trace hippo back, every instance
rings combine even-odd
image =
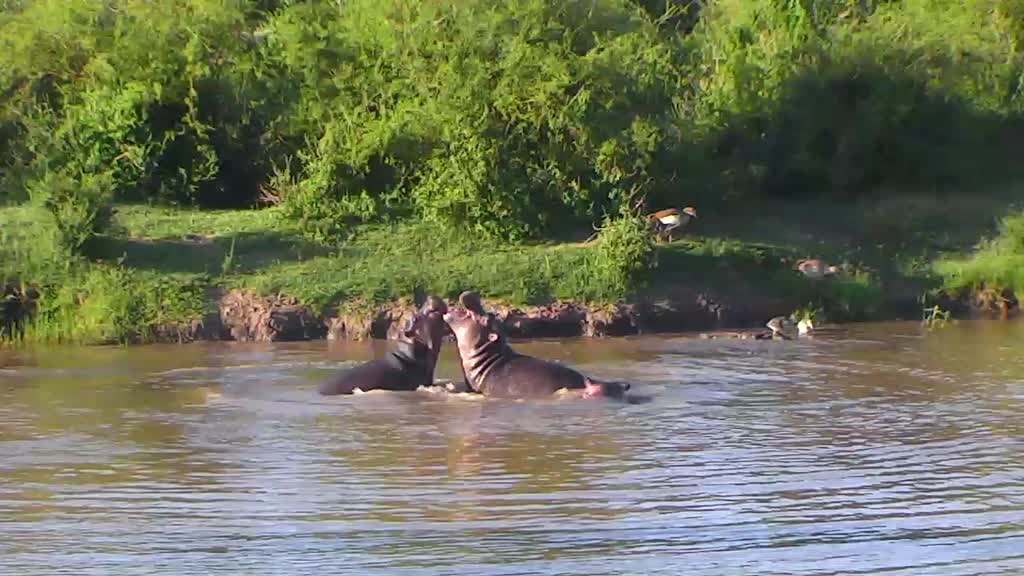
[[[491,370],[483,380],[480,391],[490,396],[511,397],[549,396],[562,389],[584,389],[586,379],[582,374],[564,365],[524,355],[515,354]]]
[[[319,394],[324,395],[353,394],[357,388],[362,391],[379,390],[407,391],[416,390],[421,383],[422,376],[403,370],[390,355],[385,357],[364,363],[349,370],[339,371],[319,385]]]

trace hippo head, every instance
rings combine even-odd
[[[458,342],[465,342],[475,348],[485,345],[489,341],[498,341],[499,335],[491,327],[491,317],[485,312],[479,293],[472,291],[463,291],[458,298],[462,309],[457,308],[445,315],[445,319]]]
[[[424,303],[404,329],[402,333],[405,338],[412,342],[415,346],[423,346],[431,353],[435,360],[439,352],[443,338],[450,331],[444,319],[444,315],[448,310],[447,306],[443,300],[436,296],[428,296]]]
[[[473,291],[466,291],[460,295],[459,300],[461,307],[452,309],[443,316],[456,339],[460,354],[464,360],[476,356],[484,351],[490,343],[498,342],[501,337],[492,325],[493,318],[484,311],[479,294]]]
[[[467,290],[461,293],[459,299],[460,304],[467,310],[479,316],[484,316],[485,314],[479,292]]]
[[[610,382],[599,382],[587,379],[585,383],[583,394],[584,398],[604,397],[616,399],[622,399],[626,393],[631,387],[630,383]]]
[[[489,327],[489,318],[465,307],[457,307],[450,310],[443,316],[455,337],[461,353],[468,354],[485,346],[490,342],[496,342],[500,336]]]

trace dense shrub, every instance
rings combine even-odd
[[[120,199],[227,204],[249,201],[252,185],[244,176],[252,166],[259,167],[262,152],[252,147],[240,153],[239,149],[256,142],[243,137],[249,125],[252,94],[238,100],[235,86],[248,78],[246,46],[239,34],[246,26],[246,15],[235,2],[156,3],[140,0],[107,1],[77,0],[66,2],[28,2],[22,10],[6,10],[0,21],[0,49],[10,56],[0,70],[0,89],[5,96],[0,105],[0,134],[14,134],[16,142],[6,141],[7,153],[0,163],[4,168],[4,194],[17,198],[16,184],[42,177],[48,172],[63,170],[74,176],[110,172],[114,194]],[[251,158],[251,165],[237,166],[239,156]]]
[[[695,169],[716,195],[856,196],[887,186],[934,189],[953,188],[979,176],[1004,176],[1008,157],[1000,152],[1003,136],[1020,137],[1019,121],[1024,104],[1021,80],[1024,56],[1008,31],[1019,24],[1013,15],[995,5],[1024,5],[1018,0],[988,1],[905,0],[901,2],[748,2],[725,0],[704,11],[697,54],[701,89],[687,104],[683,117],[702,136],[702,162]]]
[[[112,179],[109,173],[80,173],[77,179],[70,176],[64,171],[49,172],[30,185],[32,196],[48,211],[53,227],[43,228],[53,235],[55,253],[66,258],[82,254],[87,249],[89,242],[109,224],[111,213],[109,199]]]
[[[654,244],[647,219],[642,215],[636,213],[626,207],[617,218],[606,217],[599,236],[599,244],[589,261],[584,272],[589,280],[584,284],[594,291],[588,296],[594,300],[603,301],[621,299],[632,295],[647,279],[647,274],[656,267]]]

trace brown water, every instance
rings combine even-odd
[[[521,344],[530,353],[567,361],[598,377],[628,379],[650,402],[624,405],[598,401],[506,402],[422,393],[320,398],[314,387],[329,371],[372,356],[372,347],[313,344],[257,346],[211,344],[110,349],[56,349],[0,357],[0,561],[4,574],[304,574],[473,575],[552,574],[823,575],[827,574],[984,575],[1024,573],[1024,323],[969,323],[927,334],[913,323],[853,326],[798,342],[701,341],[679,337]],[[438,376],[455,376],[454,350],[448,346]]]

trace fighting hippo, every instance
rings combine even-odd
[[[605,396],[620,399],[631,385],[614,382],[600,382],[593,380],[566,366],[515,352],[495,326],[495,320],[490,315],[482,313],[478,294],[465,293],[459,298],[462,305],[447,312],[444,317],[455,336],[466,380],[473,390],[489,396],[521,398],[551,395],[562,389],[582,389],[585,397]]]
[[[347,370],[339,371],[319,386],[319,394],[324,395],[353,394],[356,389],[366,392],[372,390],[412,391],[421,386],[433,385],[434,372],[443,337],[450,331],[443,317],[447,310],[446,302],[435,296],[429,296],[404,330],[396,349],[384,356]]]
[[[486,312],[483,307],[480,295],[474,291],[463,291],[459,297],[459,303],[468,311],[472,313],[481,321],[485,322],[488,329],[498,335],[498,341],[507,347],[507,338],[502,329],[501,323],[494,314]],[[464,365],[460,362],[462,369],[464,384],[464,389],[476,391],[471,384]]]

